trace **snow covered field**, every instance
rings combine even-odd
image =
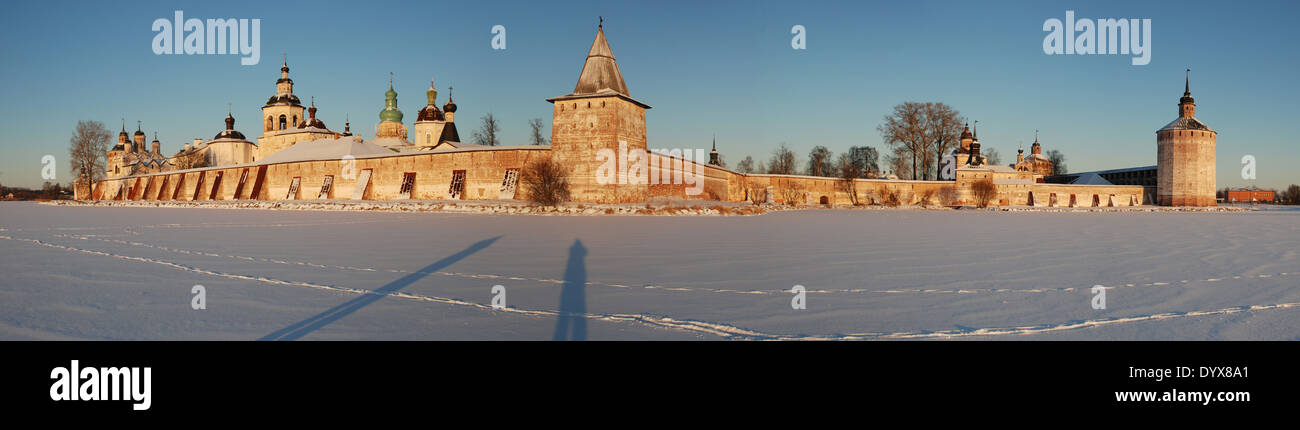
[[[1009,340],[1038,339],[1300,339],[1300,211],[1283,209],[1230,213],[1059,213],[895,210],[874,211],[838,210],[783,211],[757,216],[570,216],[160,208],[74,207],[0,202],[0,339],[292,340],[297,339],[986,339]],[[807,310],[791,309],[793,285],[807,287]],[[207,310],[191,310],[192,286],[206,287]],[[492,285],[505,286],[508,309],[492,310]],[[1091,286],[1107,286],[1105,310],[1093,310]]]

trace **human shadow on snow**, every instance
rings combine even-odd
[[[502,236],[496,236],[476,243],[461,251],[437,261],[419,270],[363,295],[325,311],[267,335],[257,340],[296,340],[348,315],[390,294],[398,291],[430,274],[443,269],[491,245]]]
[[[587,251],[580,240],[575,240],[570,249],[569,257],[564,276],[564,282],[560,297],[558,314],[553,340],[573,340],[582,341],[587,339],[585,286],[587,282],[587,276],[585,268],[585,258]]]

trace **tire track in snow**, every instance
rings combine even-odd
[[[1268,310],[1300,308],[1300,302],[1240,306],[1208,311],[1173,312],[1102,319],[1075,321],[1065,323],[995,328],[985,328],[961,330],[920,331],[885,333],[871,333],[828,336],[782,337],[776,338],[780,340],[860,340],[883,339],[914,339],[941,338],[946,339],[979,336],[1028,335],[1106,326],[1137,322],[1196,317],[1225,315]]]
[[[53,234],[57,237],[81,240],[92,240],[141,247],[146,247],[181,254],[234,259],[319,268],[371,272],[383,272],[405,274],[418,274],[448,276],[475,279],[495,279],[555,284],[563,284],[563,280],[535,278],[507,275],[483,274],[440,271],[430,273],[397,269],[381,269],[335,265],[324,265],[315,263],[236,255],[225,255],[201,251],[172,248],[134,241],[94,237],[87,235]],[[883,290],[853,289],[806,289],[807,294],[970,294],[1029,293],[1063,293],[1087,291],[1092,287],[1067,287],[1057,288],[1006,289],[1002,288],[924,289],[895,289]],[[624,284],[589,281],[585,285],[630,289],[638,288],[680,292],[699,292],[729,294],[764,295],[790,295],[792,290],[749,290],[673,287],[648,283],[638,286]],[[1195,280],[1180,280],[1179,285],[1194,282],[1218,282],[1227,279],[1264,278],[1300,275],[1300,272],[1283,272],[1275,274],[1243,275]],[[1170,286],[1175,284],[1170,282],[1121,283],[1103,287],[1109,290],[1124,288]]]
[[[719,336],[728,339],[770,339],[774,336],[722,323],[674,318],[661,315],[618,313],[576,313],[545,310],[533,310],[511,307],[496,309],[491,306],[459,299],[415,294],[402,292],[378,293],[369,290],[297,281],[291,281],[253,275],[219,272],[162,260],[125,255],[61,245],[40,240],[0,235],[0,239],[26,242],[45,247],[80,253],[160,265],[184,271],[226,278],[308,288],[359,295],[369,294],[411,300],[462,306],[493,312],[503,312],[538,317],[552,317],[569,316],[601,321],[637,323],[646,326]]]
[[[469,307],[492,312],[503,312],[538,317],[558,317],[563,316],[580,317],[591,320],[635,323],[653,327],[714,335],[727,339],[752,340],[842,340],[945,339],[980,336],[1030,335],[1147,321],[1222,315],[1271,310],[1300,308],[1300,302],[1240,306],[1208,311],[1173,312],[1101,319],[1074,321],[1065,323],[955,330],[919,331],[825,335],[783,335],[767,333],[717,322],[673,318],[659,315],[620,313],[575,313],[544,310],[533,310],[510,307],[495,309],[488,305],[457,299],[398,292],[381,294],[368,290],[296,281],[289,281],[251,275],[223,273],[151,258],[130,256],[60,245],[39,240],[0,235],[0,239],[29,242],[37,245],[70,251],[161,265],[185,271],[222,277],[281,285],[305,287],[350,294],[373,294],[404,299]]]

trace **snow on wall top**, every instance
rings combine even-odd
[[[338,160],[345,156],[350,155],[354,157],[382,154],[393,154],[392,150],[370,143],[360,142],[350,139],[338,139],[326,138],[299,142],[283,150],[277,152],[261,160],[258,164],[272,164],[289,162],[327,160]]]

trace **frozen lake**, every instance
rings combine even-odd
[[[1179,339],[1300,339],[1300,210],[1277,209],[1245,213],[1058,213],[895,210],[814,210],[777,212],[759,216],[561,216],[160,208],[67,207],[5,201],[0,206],[0,339],[256,340],[385,339],[423,340],[676,339]],[[493,285],[505,286],[507,310],[492,309]],[[791,309],[793,285],[806,287],[806,309]],[[191,310],[194,285],[204,285],[207,309]],[[1106,286],[1106,309],[1093,309],[1093,285]]]

